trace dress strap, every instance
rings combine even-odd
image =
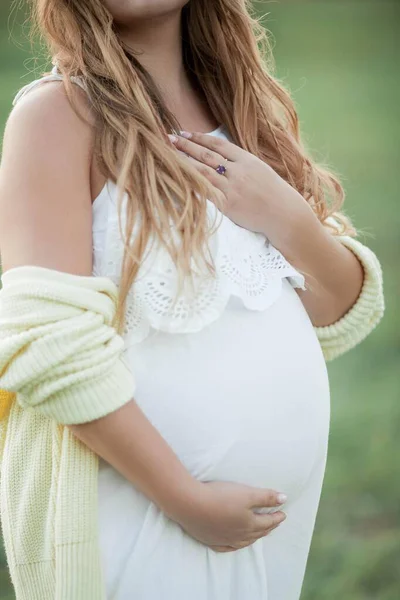
[[[19,100],[23,97],[33,89],[39,85],[51,81],[63,81],[63,76],[55,63],[52,69],[50,74],[42,77],[33,81],[21,88],[15,97],[12,104],[15,106]],[[78,85],[85,91],[87,91],[83,78],[76,76],[71,76],[70,81]]]

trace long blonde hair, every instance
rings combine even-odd
[[[168,141],[166,134],[180,129],[179,123],[167,108],[154,81],[119,37],[112,16],[100,0],[30,0],[33,4],[34,18],[62,74],[69,99],[74,98],[70,76],[84,77],[96,123],[96,155],[103,174],[115,182],[119,190],[119,217],[121,225],[121,199],[126,191],[126,227],[123,233],[124,250],[116,320],[117,330],[123,330],[126,297],[140,267],[145,250],[152,239],[160,242],[170,254],[182,278],[189,276],[194,263],[203,262],[212,273],[213,269],[206,243],[211,231],[207,218],[206,197],[219,205],[221,198],[210,183],[186,160],[180,156]],[[301,143],[298,118],[290,95],[273,75],[273,61],[267,32],[252,14],[249,0],[207,0],[187,3],[182,9],[183,59],[195,85],[204,96],[216,120],[227,128],[233,142],[265,161],[307,200],[322,223],[333,213],[341,226],[339,233],[356,234],[347,218],[339,212],[344,199],[343,189],[335,176],[311,160]],[[140,223],[137,234],[132,236],[134,223]],[[171,235],[171,225],[178,236]]]

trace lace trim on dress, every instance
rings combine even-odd
[[[305,288],[305,278],[289,264],[279,251],[272,246],[264,235],[247,230],[237,225],[219,211],[211,201],[206,201],[210,227],[216,220],[217,228],[208,242],[216,273],[214,277],[205,272],[196,272],[193,264],[193,286],[185,282],[181,293],[174,305],[178,287],[177,271],[171,258],[166,250],[153,244],[147,251],[137,277],[128,295],[126,306],[126,321],[124,335],[127,346],[138,343],[147,337],[152,329],[172,333],[190,333],[199,331],[219,318],[232,296],[239,298],[247,309],[261,311],[273,304],[280,295],[283,279],[287,278],[293,287]],[[117,196],[112,189],[109,193],[109,205],[108,224],[102,256],[95,259],[99,275],[110,277],[119,286],[124,247],[123,249],[118,223],[118,213],[112,200]],[[108,187],[116,185],[109,181]]]

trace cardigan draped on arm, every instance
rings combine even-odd
[[[96,507],[98,456],[73,435],[65,425],[92,421],[114,411],[133,398],[135,387],[133,376],[121,356],[125,342],[111,325],[115,312],[118,291],[114,283],[107,278],[79,276],[34,266],[25,266],[8,270],[2,277],[3,288],[0,293],[0,387],[10,393],[2,396],[3,408],[1,447],[2,455],[0,485],[1,521],[9,570],[18,600],[105,600],[97,535],[97,514]]]

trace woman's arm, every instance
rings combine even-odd
[[[80,120],[70,107],[61,85],[45,83],[42,88],[30,93],[13,111],[6,128],[0,182],[0,243],[3,271],[25,264],[41,266],[79,275],[90,276],[92,272],[92,223],[90,181],[92,138],[91,128]],[[98,454],[111,463],[128,479],[137,483],[144,493],[170,513],[172,508],[180,499],[185,500],[196,483],[157,432],[148,421],[132,398],[128,404],[101,419],[70,427],[75,434]]]
[[[301,217],[305,203],[296,205],[301,208],[300,214],[294,211],[294,219],[287,217],[288,228],[279,248],[294,265],[308,275],[306,290],[297,290],[312,321],[324,355],[326,360],[333,360],[353,348],[366,338],[378,324],[384,315],[385,307],[382,269],[379,260],[372,250],[353,237],[345,235],[335,235],[320,223],[306,204],[304,221]],[[327,219],[331,226],[338,228],[338,224],[332,216]]]
[[[297,206],[293,204],[291,214],[287,213],[287,234],[277,246],[283,255],[298,269],[306,274],[307,290],[297,290],[314,326],[321,327],[333,324],[343,317],[356,302],[360,295],[364,279],[364,270],[360,261],[354,253],[342,243],[338,237],[334,236],[330,230],[321,224],[311,209],[299,198]]]
[[[91,126],[83,123],[71,108],[61,85],[47,83],[21,101],[13,111],[6,128],[0,176],[0,247],[4,272],[25,264],[88,277],[92,272],[92,221],[90,179],[93,141]],[[252,507],[280,505],[276,492],[244,486],[223,484],[203,484],[192,477],[169,446],[141,411],[133,398],[113,412],[90,421],[68,426],[78,438],[108,462],[196,538],[215,548],[227,544],[233,549],[241,544],[248,545],[266,533],[285,518],[283,513],[258,515],[253,512]]]
[[[160,507],[166,514],[175,520],[185,507],[192,502],[200,483],[194,480],[159,433],[148,420],[134,400],[132,400],[114,412],[100,419],[83,424],[69,426],[73,433],[95,452],[107,461],[125,477],[137,486],[143,493]]]

